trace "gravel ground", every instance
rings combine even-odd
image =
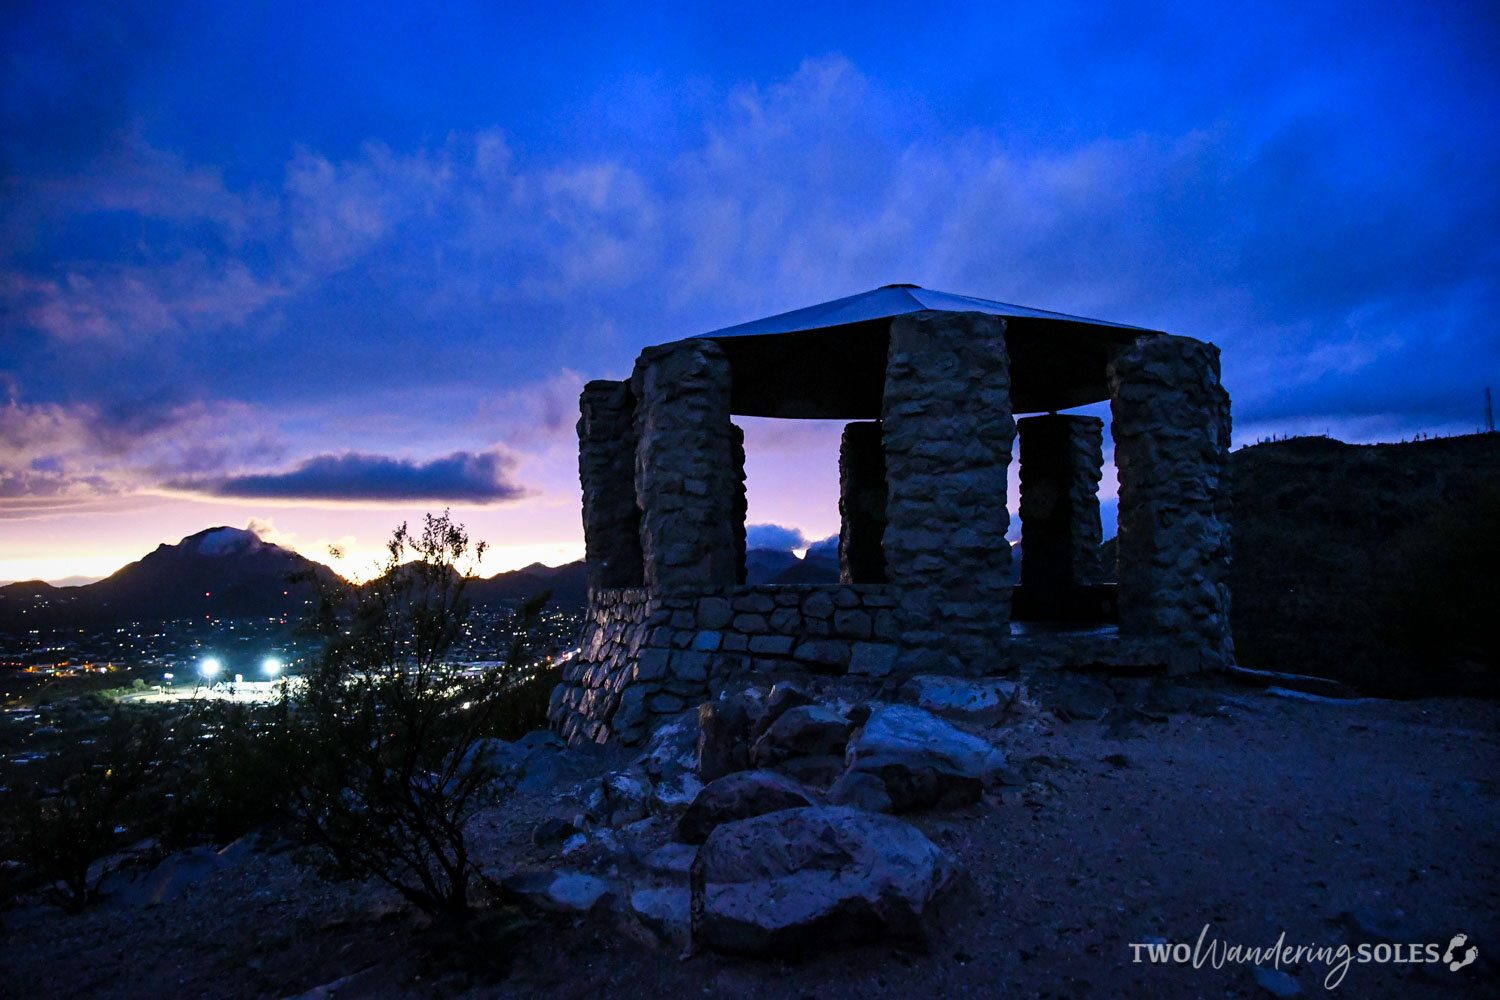
[[[783,962],[669,955],[637,944],[600,919],[543,919],[523,938],[505,980],[477,983],[452,970],[443,942],[379,887],[322,881],[290,852],[248,854],[158,907],[112,905],[75,918],[44,907],[10,912],[1,941],[4,995],[149,997],[320,996],[683,997],[1118,997],[1271,996],[1292,988],[1310,997],[1324,992],[1325,964],[1310,961],[1262,979],[1244,967],[1133,964],[1130,942],[1195,942],[1204,928],[1227,944],[1332,946],[1389,940],[1445,944],[1460,931],[1482,951],[1478,962],[1454,974],[1442,966],[1352,964],[1335,992],[1357,997],[1496,996],[1500,941],[1500,704],[1462,700],[1321,702],[1234,689],[1197,693],[1160,722],[1139,718],[1067,723],[1034,709],[989,732],[1029,780],[964,810],[913,817],[928,835],[957,855],[968,881],[946,904],[937,936],[924,949],[867,947]],[[493,871],[540,858],[525,837],[556,795],[525,795],[478,819],[481,847]],[[626,755],[611,749],[572,758],[570,779],[618,767]]]

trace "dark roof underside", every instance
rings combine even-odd
[[[896,285],[703,334],[718,343],[729,357],[734,377],[733,412],[740,415],[816,419],[875,419],[880,416],[890,324],[893,317],[922,311],[979,312],[1006,319],[1006,341],[1011,360],[1013,411],[1021,413],[1066,409],[1108,399],[1105,368],[1113,348],[1157,331],[903,285]]]

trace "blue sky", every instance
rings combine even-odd
[[[11,5],[0,41],[0,578],[97,576],[150,547],[214,523],[246,524],[316,555],[331,541],[370,554],[394,522],[447,500],[495,546],[496,568],[580,551],[572,425],[581,381],[623,375],[641,346],[898,281],[1188,333],[1220,344],[1240,443],[1273,433],[1324,433],[1362,441],[1477,429],[1485,384],[1500,386],[1500,65],[1500,18],[1487,4],[863,5],[597,6],[329,5]],[[836,528],[836,427],[751,421],[751,518],[821,537]]]

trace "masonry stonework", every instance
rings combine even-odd
[[[654,597],[642,588],[593,592],[577,656],[563,666],[562,681],[554,691],[548,715],[570,741],[638,740],[648,733],[656,720],[697,704],[728,682],[752,677],[763,682],[812,674],[859,676],[877,680],[891,675],[899,655],[898,597],[891,587],[876,585],[763,585],[731,588],[718,593]]]
[[[879,583],[887,580],[883,544],[886,522],[887,492],[884,453],[880,422],[872,421],[847,424],[842,434],[839,457],[840,511],[839,559],[841,581],[847,583]]]
[[[916,286],[896,285],[811,310],[804,326],[780,317],[643,350],[628,382],[590,382],[580,398],[579,461],[590,592],[579,648],[565,660],[548,715],[570,742],[642,741],[661,720],[700,704],[728,685],[820,674],[869,679],[872,690],[915,673],[978,674],[1071,667],[1183,673],[1229,664],[1225,463],[1230,419],[1215,348],[1196,340],[956,296],[934,295],[938,307],[924,303]],[[845,420],[839,455],[840,583],[746,586],[745,444],[733,414]],[[1119,587],[1099,583],[1101,421],[1056,411],[1111,399],[1120,490]],[[1012,397],[1029,411],[1054,413],[1021,420],[1022,600],[1013,602],[1008,471],[1017,436]],[[1071,590],[1082,600],[1047,607],[1036,595]],[[1026,617],[1027,629],[1012,632],[1012,613]]]
[[[975,313],[924,312],[895,318],[891,325],[882,418],[888,494],[884,543],[887,579],[903,588],[905,664],[911,669],[970,674],[990,669],[1009,630],[1011,578],[1006,479],[1015,431],[1010,405],[1010,374],[1003,319]]]
[[[1218,349],[1211,345],[1181,336],[1142,337],[1108,364],[1116,464],[1119,483],[1118,582],[1119,617],[1121,633],[1169,639],[1173,654],[1168,666],[1175,673],[1218,668],[1233,662],[1227,578],[1230,558],[1229,493],[1225,483],[1230,433],[1229,397],[1221,385]]]
[[[748,510],[748,496],[746,486],[744,432],[738,425],[730,424],[731,435],[732,463],[730,470],[730,479],[732,486],[732,513],[731,527],[734,533],[736,575],[735,582],[742,585],[746,579],[746,555],[747,547],[746,518]]]
[[[635,468],[635,490],[641,517],[640,532],[645,584],[652,593],[679,593],[734,585],[739,578],[737,480],[742,480],[741,444],[730,420],[730,370],[722,350],[711,341],[693,340],[647,349],[637,362],[630,386],[636,398],[635,428],[638,441]]]
[[[580,475],[588,584],[594,589],[642,586],[643,574],[639,532],[640,510],[636,502],[634,475],[636,449],[635,404],[628,382],[599,380],[587,383],[580,397],[580,419],[578,423]]]

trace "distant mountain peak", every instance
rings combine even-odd
[[[208,556],[224,555],[254,550],[266,544],[253,531],[226,526],[221,526],[202,531],[186,537],[179,543],[183,547],[195,542],[197,554]]]

